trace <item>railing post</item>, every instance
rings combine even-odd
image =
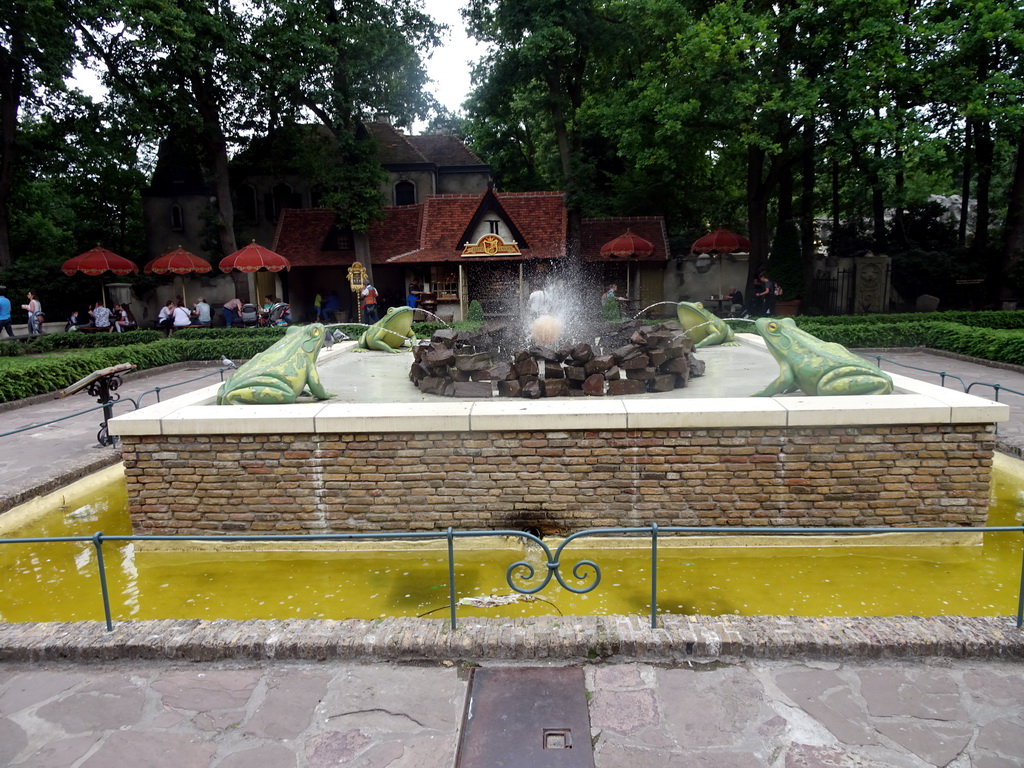
[[[658,527],[657,523],[652,523],[652,535],[651,558],[652,572],[651,581],[652,585],[651,596],[651,629],[657,629],[657,541]]]
[[[1018,596],[1018,606],[1016,620],[1016,625],[1019,630],[1024,626],[1024,547],[1022,547],[1022,557],[1021,578]],[[1022,536],[1024,536],[1024,525],[1021,526]]]
[[[456,599],[455,580],[454,557],[453,544],[454,538],[453,533],[453,529],[450,525],[447,529],[447,538],[449,577],[450,622],[451,629],[456,630]]]
[[[96,532],[92,538],[96,550],[103,604],[107,631],[113,631],[108,589],[105,570],[102,547],[102,542],[103,536],[102,532]]]

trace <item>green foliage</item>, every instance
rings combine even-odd
[[[482,323],[485,319],[484,311],[479,301],[474,299],[470,303],[468,308],[467,317],[469,321]]]
[[[608,321],[617,321],[622,318],[620,304],[615,297],[610,297],[603,302],[601,311],[602,319]]]

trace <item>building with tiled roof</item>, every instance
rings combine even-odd
[[[367,268],[385,306],[405,303],[410,285],[422,286],[425,306],[444,316],[465,317],[469,300],[478,299],[488,314],[509,314],[527,292],[530,281],[543,281],[567,263],[568,215],[563,192],[502,193],[494,190],[490,168],[456,137],[444,135],[407,136],[385,122],[368,122],[363,127],[375,143],[382,168],[388,173],[379,191],[386,202],[384,216],[365,233],[355,233],[331,211],[319,208],[316,196],[302,175],[279,160],[267,162],[275,150],[271,141],[262,150],[256,143],[238,163],[233,188],[238,242],[255,241],[285,256],[293,267],[286,273],[257,273],[250,278],[250,298],[274,295],[292,303],[294,320],[301,322],[311,318],[313,297],[337,291],[343,307],[354,318],[358,309],[347,275],[356,261]],[[582,261],[587,264],[588,289],[596,295],[611,281],[643,303],[661,300],[662,271],[669,252],[662,218],[586,219],[582,224]],[[210,190],[183,186],[169,167],[159,168],[147,197],[147,227],[156,257],[172,243],[203,254],[203,211],[210,207]],[[631,233],[651,248],[625,257],[602,253],[603,244]],[[214,276],[202,286],[212,304],[233,297],[234,286]]]

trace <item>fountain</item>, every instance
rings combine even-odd
[[[996,423],[1008,417],[1008,406],[894,375],[895,392],[886,395],[750,397],[775,379],[778,369],[760,336],[737,334],[738,347],[710,346],[696,351],[707,372],[668,392],[644,386],[640,395],[617,395],[606,381],[599,396],[579,397],[574,389],[545,399],[491,399],[492,381],[465,381],[486,386],[488,395],[451,401],[409,383],[410,356],[369,351],[353,354],[351,341],[321,351],[318,368],[324,389],[338,396],[317,403],[306,398],[278,406],[215,405],[216,386],[115,418],[109,428],[121,438],[133,529],[140,534],[322,533],[409,529],[531,529],[547,535],[594,527],[630,525],[754,525],[761,526],[984,525]],[[561,326],[557,343],[578,345],[593,332],[563,303],[540,330],[546,340]],[[516,324],[524,347],[533,322]]]

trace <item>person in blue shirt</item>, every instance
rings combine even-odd
[[[6,329],[8,335],[12,337],[15,335],[13,331],[11,317],[11,302],[6,296],[6,286],[0,286],[0,330]]]

